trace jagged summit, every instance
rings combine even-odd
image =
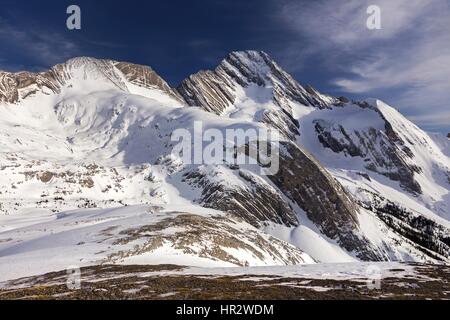
[[[262,51],[237,51],[229,54],[219,65],[214,71],[202,71],[189,77],[182,82],[178,88],[178,90],[185,99],[189,105],[201,106],[207,110],[220,114],[237,100],[237,86],[247,88],[252,85],[263,87],[271,87],[273,91],[273,101],[281,106],[290,102],[296,102],[304,105],[322,108],[326,108],[331,104],[337,102],[337,99],[320,94],[314,90],[308,90],[304,88],[286,72],[266,53]],[[205,97],[199,94],[200,91],[205,92]]]
[[[326,109],[340,103],[338,99],[324,95],[311,88],[304,88],[275,62],[267,53],[260,51],[240,51],[230,53],[218,66],[215,70],[202,71],[187,78],[178,86],[177,90],[189,106],[200,106],[205,110],[219,115],[234,118],[239,118],[266,123],[277,129],[287,137],[293,137],[298,134],[298,124],[293,117],[293,109],[298,105],[321,109]]]

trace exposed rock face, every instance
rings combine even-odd
[[[449,138],[450,140],[450,133],[448,133],[447,138]]]
[[[338,103],[338,99],[322,95],[311,87],[304,88],[282,69],[264,52],[247,51],[243,52],[233,52],[213,71],[202,71],[184,80],[177,89],[189,106],[199,106],[208,111],[220,115],[228,108],[233,106],[238,97],[238,89],[255,85],[260,87],[271,88],[273,101],[279,108],[278,110],[264,113],[262,121],[273,126],[286,135],[291,137],[298,134],[298,124],[292,116],[292,105],[297,103],[322,109],[327,108],[334,103]]]
[[[264,52],[233,52],[213,71],[203,71],[183,81],[178,90],[189,105],[200,106],[206,110],[220,115],[234,104],[238,98],[237,93],[239,87],[246,88],[253,84],[259,87],[271,87],[273,103],[278,106],[278,110],[265,111],[262,121],[277,129],[293,141],[299,133],[299,125],[292,115],[292,107],[295,107],[295,103],[319,109],[328,109],[336,105],[342,105],[344,99],[337,99],[322,95],[310,86],[305,89],[283,70]],[[336,240],[349,251],[354,251],[363,259],[382,259],[374,251],[358,231],[357,209],[352,203],[352,199],[313,157],[308,155],[293,143],[285,143],[286,152],[281,155],[281,170],[277,175],[270,178],[277,187],[279,193],[295,203],[306,212],[309,218],[329,237]],[[211,185],[203,181],[204,193],[202,201],[205,205],[235,213],[252,221],[262,221],[266,220],[289,225],[298,223],[288,205],[273,197],[273,193],[265,191],[264,188],[252,188],[250,192],[225,190],[221,184]],[[269,201],[261,201],[262,195],[269,197]],[[268,206],[264,204],[269,202],[274,206]]]
[[[281,193],[259,177],[249,172],[237,169],[235,172],[246,186],[245,188],[234,185],[225,180],[210,179],[215,174],[219,171],[200,169],[196,171],[186,173],[184,180],[192,186],[200,187],[202,190],[201,198],[197,200],[205,207],[228,212],[242,219],[256,227],[261,227],[264,223],[269,221],[288,226],[298,226],[298,220],[295,213],[288,203],[283,198]]]
[[[280,158],[280,172],[270,178],[286,196],[299,205],[306,213],[309,219],[317,225],[325,235],[332,239],[337,240],[341,246],[350,251],[354,251],[358,257],[364,260],[377,260],[382,259],[360,233],[357,216],[358,208],[351,197],[342,187],[314,158],[303,151],[293,143],[283,144],[284,150]]]
[[[25,98],[30,95],[37,92],[39,90],[49,90],[54,93],[58,92],[59,85],[57,82],[53,73],[50,71],[36,74],[29,72],[10,73],[6,72],[0,72],[0,102],[15,103],[21,98]]]

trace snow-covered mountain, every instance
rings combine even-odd
[[[351,101],[322,94],[310,87],[303,87],[263,52],[248,51],[231,53],[214,71],[203,71],[189,77],[173,89],[149,67],[114,61],[89,58],[75,58],[42,73],[0,73],[0,270],[14,261],[14,276],[57,270],[73,264],[88,265],[110,262],[119,263],[162,263],[227,265],[284,265],[315,262],[390,261],[450,262],[450,160],[445,138],[428,135],[392,108],[379,100]],[[194,126],[199,120],[205,129],[214,128],[224,132],[228,129],[273,128],[280,132],[280,170],[274,175],[261,175],[262,165],[191,165],[173,153],[172,133],[183,127],[195,135]]]
[[[324,95],[309,87],[305,89],[294,80],[263,52],[234,52],[214,71],[201,72],[185,80],[178,89],[189,105],[198,105],[223,117],[262,122],[279,129],[304,152],[312,154],[319,163],[352,194],[352,202],[371,212],[366,218],[359,217],[359,227],[372,229],[373,219],[365,226],[365,219],[375,218],[383,222],[377,228],[387,224],[398,234],[417,244],[416,237],[423,237],[423,230],[436,223],[443,227],[437,240],[431,231],[425,242],[438,243],[439,251],[448,257],[449,250],[448,233],[448,221],[450,217],[450,164],[447,149],[441,141],[440,146],[429,136],[391,107],[378,100],[371,100],[359,102]],[[376,236],[369,229],[362,233],[372,238],[370,242],[376,242],[378,248],[383,248],[387,236],[380,234]],[[390,248],[380,254],[385,257],[403,259],[404,255]],[[314,220],[317,215],[317,203],[311,211],[307,210],[308,218],[323,228],[323,222]],[[298,171],[294,176],[298,179],[302,174]],[[292,190],[286,190],[284,194],[292,194]],[[222,96],[232,97],[223,101]],[[389,242],[396,241],[393,235]],[[301,202],[293,198],[296,204]],[[219,85],[226,82],[226,86]]]

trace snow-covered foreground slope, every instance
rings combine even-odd
[[[222,266],[239,265],[284,265],[315,262],[395,261],[448,262],[450,249],[449,214],[450,202],[449,159],[445,142],[431,138],[392,108],[377,100],[353,102],[324,95],[309,87],[304,88],[264,53],[251,51],[230,54],[215,71],[201,72],[184,81],[178,89],[173,89],[150,68],[127,63],[78,57],[43,73],[0,74],[0,252],[1,269],[16,270],[19,276],[65,268],[72,264],[85,266],[102,263],[178,264]],[[225,135],[227,129],[257,129],[270,127],[279,131],[280,170],[272,175],[262,175],[264,164],[236,165],[225,162],[219,165],[185,163],[180,155],[174,152],[173,132],[186,128],[193,137],[201,138],[194,128],[199,122],[206,129],[216,129]],[[149,248],[151,241],[158,241],[157,249]],[[245,153],[245,142],[236,149]]]
[[[0,218],[0,281],[65,269],[75,266],[79,267],[108,264],[171,264],[195,266],[243,266],[292,265],[308,263],[314,263],[313,259],[295,247],[262,232],[241,220],[225,213],[195,206],[167,206],[163,207],[145,206],[131,206],[117,209],[95,209],[64,212],[54,215],[44,214],[28,214],[20,219],[16,216]]]

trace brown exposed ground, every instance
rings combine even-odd
[[[416,266],[416,274],[396,277],[396,271],[400,275],[402,269],[389,270],[393,276],[382,279],[380,290],[369,288],[366,279],[358,278],[347,280],[287,278],[272,275],[262,276],[204,276],[175,273],[185,268],[171,265],[149,266],[108,266],[83,267],[82,272],[81,290],[69,290],[66,284],[67,275],[65,271],[10,282],[11,288],[0,290],[0,299],[57,300],[143,299],[154,300],[212,300],[216,299],[247,300],[294,300],[377,299],[450,299],[450,267],[425,265]]]

